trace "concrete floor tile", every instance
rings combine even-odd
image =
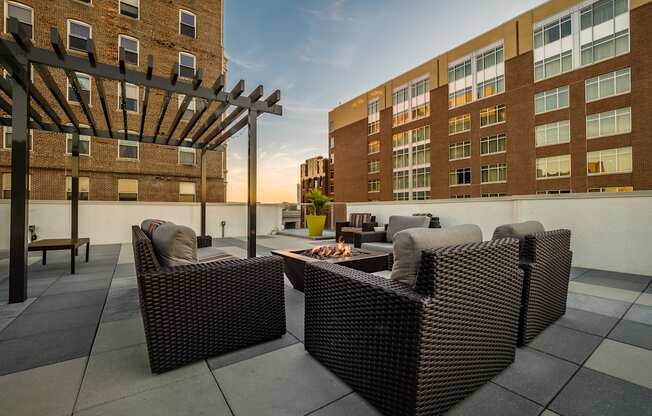
[[[489,382],[463,401],[458,404],[445,414],[447,416],[492,416],[496,415],[505,416],[538,416],[542,409],[541,406],[527,399],[505,389],[493,383]]]
[[[86,358],[72,360],[37,368],[0,377],[0,414],[15,416],[33,416],[37,415],[58,416],[67,416],[71,414],[79,387],[82,379]]]
[[[575,281],[604,286],[605,287],[641,292],[645,289],[652,279],[652,277],[648,276],[630,274],[597,270],[591,270],[574,280]]]
[[[49,332],[68,329],[78,327],[84,327],[97,325],[102,307],[100,304],[77,308],[60,310],[41,313],[24,313],[16,318],[0,335],[0,340],[5,340],[24,337]]]
[[[641,294],[641,296],[636,300],[636,304],[638,304],[652,307],[652,293],[646,293],[648,292]]]
[[[131,416],[222,416],[228,416],[232,415],[212,375],[208,373],[149,390],[75,413],[75,416],[114,416],[118,415]]]
[[[204,361],[193,364],[158,375],[152,374],[150,369],[145,345],[134,346],[90,356],[88,365],[79,395],[76,407],[77,411],[101,404],[110,402],[131,395],[193,377],[210,371]]]
[[[0,305],[0,319],[14,318],[18,316],[34,302],[37,298],[29,298],[22,303],[6,304]]]
[[[535,350],[528,348],[517,349],[515,362],[508,368],[493,379],[495,383],[532,400],[542,405],[546,405],[559,391],[575,372],[578,366]]]
[[[107,279],[100,279],[98,280],[75,281],[57,282],[51,286],[42,294],[47,295],[54,295],[64,293],[77,292],[93,290],[107,289],[111,282]]]
[[[601,336],[592,335],[557,325],[552,325],[545,330],[529,343],[528,347],[571,361],[577,364],[582,364],[602,341]]]
[[[11,323],[11,321],[15,318],[2,318],[4,319],[0,319],[0,332]]]
[[[577,309],[567,308],[566,314],[554,324],[578,330],[603,337],[607,335],[611,329],[615,326],[619,319],[611,317]]]
[[[100,324],[92,349],[93,355],[134,345],[143,344],[146,342],[142,318],[114,321]]]
[[[548,409],[547,409],[543,411],[540,416],[560,416],[559,414]]]
[[[609,335],[608,338],[625,343],[652,350],[652,326],[622,319]]]
[[[286,321],[287,331],[299,340],[303,342],[304,338],[304,332],[305,316],[304,312],[305,306],[305,297],[303,293],[290,287],[285,287],[286,313]]]
[[[232,352],[208,359],[207,362],[211,370],[215,370],[242,361],[292,345],[299,342],[296,338],[288,333],[286,333],[283,337]]]
[[[26,311],[27,314],[48,312],[103,304],[106,298],[107,291],[103,289],[89,291],[68,293],[64,293],[56,295],[44,296],[39,297]]]
[[[652,351],[608,339],[605,339],[602,343],[591,356],[585,365],[586,367],[632,383],[640,385],[652,390]]]
[[[579,277],[590,270],[592,270],[591,269],[579,267],[571,267],[570,278],[572,280],[577,278],[578,277]]]
[[[569,284],[569,290],[570,292],[583,294],[618,300],[626,302],[634,302],[639,297],[640,293],[639,291],[635,291],[591,284],[578,281],[571,281]]]
[[[569,293],[568,296],[567,306],[571,308],[584,310],[586,311],[618,318],[622,317],[632,303],[609,299],[576,293]]]
[[[627,313],[624,318],[624,319],[645,324],[652,325],[652,306],[648,306],[636,304],[634,304]]]
[[[240,415],[274,416],[279,415],[304,415],[348,394],[352,390],[307,353],[301,343],[291,346],[213,371],[217,380],[235,414]]]
[[[375,409],[359,395],[355,393],[352,393],[310,414],[310,416],[339,416],[343,415],[350,416],[382,416],[382,414]]]
[[[550,409],[565,416],[652,416],[652,390],[607,375],[587,368],[582,368],[550,405]]]

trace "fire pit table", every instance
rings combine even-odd
[[[326,252],[327,255],[320,254],[319,250],[328,250],[328,248],[341,247],[342,243],[338,245],[318,247],[314,249],[300,250],[273,250],[271,254],[281,256],[284,260],[284,271],[294,288],[303,292],[305,284],[304,272],[306,263],[319,261],[323,261],[371,273],[388,269],[388,253],[380,252],[374,252],[350,247],[349,244],[346,254],[336,251]]]

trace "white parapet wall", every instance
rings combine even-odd
[[[137,225],[147,218],[157,218],[192,227],[198,234],[200,230],[200,203],[165,203],[80,201],[79,212],[79,237],[90,237],[92,244],[126,243],[131,241],[131,225]],[[29,225],[35,225],[38,238],[65,238],[70,236],[70,201],[29,201]],[[225,220],[224,237],[239,237],[247,235],[247,205],[243,203],[208,203],[207,208],[207,233],[215,238],[223,237],[221,222]],[[282,221],[282,206],[278,204],[258,204],[257,209],[257,233],[261,235],[269,234],[275,229],[280,229]],[[8,250],[9,244],[10,200],[0,201],[0,250]]]
[[[481,227],[485,240],[490,239],[496,227],[503,224],[534,220],[541,221],[547,230],[562,228],[571,229],[574,266],[648,275],[652,275],[652,191],[614,194],[573,194],[558,196],[534,196],[448,200],[347,203],[347,213],[368,212],[375,216],[379,224],[386,224],[390,215],[410,215],[414,213],[429,213],[439,217],[443,227],[468,223],[476,224]]]

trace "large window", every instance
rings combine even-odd
[[[3,137],[2,144],[4,149],[12,149],[12,143],[13,139],[12,128],[11,126],[5,126],[3,129]],[[30,151],[33,150],[33,132],[30,128],[28,131],[28,147]]]
[[[11,174],[9,173],[3,173],[2,176],[2,198],[5,199],[11,199]]]
[[[429,84],[429,80],[426,76],[412,81],[408,84],[395,89],[392,95],[392,104],[393,126],[398,126],[414,120],[429,116],[430,112],[429,101],[430,101]]]
[[[179,182],[179,202],[196,202],[196,186],[195,182]]]
[[[79,187],[78,200],[89,200],[89,194],[90,182],[89,177],[79,177]],[[72,176],[66,176],[66,199],[71,201],[72,197]]]
[[[535,81],[555,76],[572,70],[572,51],[567,51],[559,54],[554,55],[536,63],[535,64]]]
[[[471,58],[464,61],[450,66],[449,65],[448,72],[449,104],[449,108],[454,108],[469,103],[473,101],[473,88],[472,71]]]
[[[91,137],[87,135],[79,135],[79,156],[90,156],[91,152]],[[72,134],[68,133],[66,135],[66,154],[72,154]],[[81,127],[88,127],[86,126],[80,126]]]
[[[118,159],[127,160],[139,160],[139,142],[132,141],[126,140],[119,140],[118,145]]]
[[[421,191],[416,191],[412,192],[412,199],[415,200],[426,200],[430,199],[430,191],[428,190],[419,190]]]
[[[452,63],[448,69],[449,108],[452,108],[467,104],[476,99],[480,99],[502,93],[505,89],[504,64],[504,45],[500,43],[478,51],[473,52],[470,57],[463,58],[461,61]]]
[[[134,18],[138,19],[140,10],[140,0],[119,0],[120,14]]]
[[[628,133],[631,132],[631,108],[628,107],[595,114],[588,115],[586,119],[586,131],[587,139]]]
[[[179,12],[179,30],[180,34],[194,38],[196,37],[196,29],[197,19],[195,14],[191,12],[181,9]]]
[[[626,68],[586,80],[585,85],[585,94],[586,102],[589,102],[617,95],[629,93],[631,88],[630,68]]]
[[[139,40],[135,38],[129,36],[123,35],[119,35],[119,47],[124,48],[125,52],[125,63],[132,65],[139,65]]]
[[[463,142],[450,144],[449,145],[449,161],[464,159],[470,158],[471,154],[471,145],[470,141]]]
[[[410,153],[410,149],[406,147],[406,148],[397,149],[393,150],[393,169],[400,169],[409,167],[410,163],[409,158]]]
[[[128,83],[125,83],[125,88],[126,92],[125,99],[125,107],[128,112],[139,113],[139,87],[136,85]],[[122,110],[122,88],[120,83],[117,84],[118,90],[118,110]]]
[[[428,78],[425,78],[411,83],[411,120],[417,120],[430,115],[429,100],[429,82]]]
[[[552,77],[571,70],[573,66],[573,45],[571,15],[569,14],[560,17],[541,25],[536,25],[533,32],[534,38],[534,77],[536,81]]]
[[[555,122],[544,125],[536,126],[535,131],[535,142],[537,147],[570,142],[570,123],[568,119],[563,121]]]
[[[535,109],[535,114],[540,114],[568,107],[569,105],[569,85],[542,92],[536,94],[534,99]]]
[[[544,26],[539,27],[534,30],[534,47],[537,48],[553,43],[572,34],[571,27],[571,15],[567,15],[554,20]]]
[[[76,75],[77,79],[82,91],[80,92],[85,99],[88,104],[91,105],[91,78],[89,75],[77,72]],[[73,102],[80,102],[80,99],[75,90],[70,80],[67,80],[68,85],[67,92],[67,97],[68,101]]]
[[[462,168],[450,170],[449,175],[449,186],[467,185],[471,183],[471,168]]]
[[[506,109],[505,105],[498,105],[491,107],[482,109],[480,112],[480,126],[485,127],[496,124],[504,122],[506,119]]]
[[[492,154],[503,153],[506,151],[506,134],[499,134],[481,138],[480,145],[480,154],[484,156]]]
[[[399,133],[394,134],[392,142],[393,146],[392,162],[393,166],[393,198],[396,200],[409,200],[416,197],[421,198],[429,197],[430,177],[430,125]],[[415,179],[415,175],[419,175],[419,179]],[[423,175],[427,175],[428,179],[424,179]]]
[[[380,192],[380,180],[378,179],[368,180],[368,192],[372,193],[379,192]]]
[[[485,184],[492,183],[497,183],[506,182],[507,178],[506,172],[507,168],[505,163],[495,164],[482,166],[481,171],[481,183]]]
[[[409,89],[406,85],[405,87],[395,90],[392,96],[393,114],[393,126],[398,126],[407,123],[409,120],[410,111],[409,108]]]
[[[178,147],[178,163],[185,165],[195,165],[196,161],[196,151],[194,148]]]
[[[592,175],[627,173],[632,173],[632,147],[619,148],[590,152],[587,153],[587,174]]]
[[[582,65],[586,65],[601,61],[625,53],[629,52],[629,34],[627,29],[586,44],[582,46],[581,59]]]
[[[571,173],[571,159],[570,155],[558,156],[539,158],[536,161],[536,175],[537,179],[559,178],[564,177],[569,177]]]
[[[368,174],[372,174],[379,173],[380,171],[380,161],[378,160],[372,160],[368,161]]]
[[[470,114],[465,114],[463,115],[449,118],[449,135],[457,134],[460,133],[470,131],[471,127],[471,118]]]
[[[183,52],[179,52],[179,76],[187,78],[192,78],[195,76],[196,64],[196,57],[191,54]]]
[[[414,166],[419,165],[430,164],[430,143],[422,143],[424,144],[419,144],[412,147],[412,165]]]
[[[379,153],[380,151],[380,140],[373,140],[368,142],[368,154],[372,154]]]
[[[118,179],[118,201],[138,201],[138,180],[134,179]]]
[[[504,61],[503,44],[491,48],[479,54],[476,58],[476,66],[477,98],[480,99],[498,94],[504,92],[504,67],[496,68],[496,65],[501,65]]]
[[[394,134],[392,140],[393,148],[396,148],[404,146],[408,146],[410,143],[410,131],[405,131],[403,132]]]
[[[581,64],[586,65],[601,61],[625,53],[629,52],[629,21],[627,17],[628,9],[628,0],[599,0],[581,10],[580,22],[581,30]]]
[[[397,171],[393,172],[393,187],[394,191],[408,190],[410,187],[409,179],[410,177],[410,170],[403,170],[401,171]],[[405,198],[408,199],[410,198]]]
[[[11,1],[5,1],[5,32],[7,32],[7,23],[12,17],[17,19],[20,23],[20,25],[28,35],[29,37],[33,39],[33,10],[32,8],[17,2]]]
[[[607,193],[616,192],[633,192],[633,189],[634,190],[632,186],[618,186],[616,187],[604,187],[590,188],[589,187],[588,192],[609,192]]]
[[[380,132],[380,122],[379,103],[379,99],[374,99],[368,103],[368,136]]]
[[[430,188],[430,167],[422,167],[420,168],[413,169],[412,174],[412,184],[413,188]]]
[[[68,25],[68,49],[77,51],[86,52],[86,48],[87,40],[92,38],[92,27],[83,22],[70,19],[67,21]]]

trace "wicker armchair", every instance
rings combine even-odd
[[[336,240],[342,239],[349,243],[352,243],[352,233],[355,231],[373,231],[377,223],[374,216],[368,213],[352,213],[349,217],[349,221],[340,222],[336,222],[336,234],[335,236]]]
[[[525,272],[522,303],[522,310],[519,334],[519,345],[527,344],[542,331],[565,314],[572,257],[570,249],[570,242],[571,234],[570,230],[562,229],[532,234],[525,237],[521,245],[521,267]]]
[[[503,239],[424,251],[415,289],[395,281],[323,262],[306,264],[305,313],[305,346],[308,352],[342,379],[385,415],[438,415],[462,400],[513,362],[517,340],[522,274],[518,266],[518,240]]]
[[[280,337],[286,333],[283,267],[282,259],[273,256],[247,259],[234,259],[166,268],[159,264],[151,242],[139,226],[132,226],[133,245],[140,301],[151,371],[155,373],[161,373],[206,358]]]

